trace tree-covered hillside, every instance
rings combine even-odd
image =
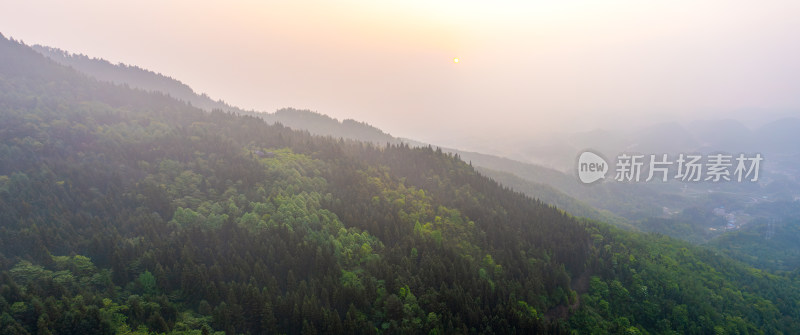
[[[214,101],[207,96],[197,94],[187,85],[175,79],[134,66],[122,64],[113,64],[105,60],[72,53],[53,47],[34,45],[33,49],[56,62],[70,67],[93,78],[148,91],[164,93],[207,111],[218,110],[262,118],[271,124],[277,123],[296,130],[304,130],[313,135],[329,136],[374,143],[379,145],[407,143],[414,147],[427,147],[429,144],[408,139],[398,139],[366,123],[348,119],[341,121],[313,111],[290,108],[283,108],[273,113],[263,113],[243,110],[218,101]],[[575,195],[574,189],[566,186],[575,181],[561,172],[530,164],[524,164],[505,158],[489,155],[446,148],[442,151],[460,155],[462,159],[482,168],[481,172],[507,186],[552,205],[569,210],[571,214],[624,225],[625,219],[592,208],[551,186],[555,185],[558,189],[568,189]],[[548,184],[531,182],[502,171],[510,171],[523,175],[532,180],[547,181]]]
[[[726,233],[708,243],[710,247],[717,249],[755,267],[775,271],[797,271],[800,267],[800,218],[800,202],[796,201],[789,202],[781,201],[767,202],[754,206],[753,212],[760,217],[739,230],[734,230]]]
[[[203,111],[163,95],[99,82],[51,61],[20,43],[0,37],[0,334],[201,334],[219,332],[231,334],[426,333],[430,334],[473,333],[523,334],[540,333],[661,333],[692,334],[797,333],[800,328],[800,284],[797,273],[779,276],[756,270],[721,255],[662,236],[625,232],[602,223],[578,220],[564,212],[501,186],[458,158],[435,149],[393,145],[387,147],[309,135],[248,116]]]

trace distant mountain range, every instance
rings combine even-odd
[[[611,130],[601,129],[585,132],[556,136],[549,143],[519,144],[523,148],[517,159],[542,163],[560,169],[571,169],[579,152],[588,149],[598,151],[612,158],[622,152],[635,152],[651,154],[664,153],[672,154],[683,153],[739,152],[773,154],[798,154],[800,151],[795,144],[800,142],[800,117],[786,117],[777,119],[757,127],[752,127],[732,119],[694,121],[687,124],[682,124],[675,122],[655,124],[641,129],[625,130]]]

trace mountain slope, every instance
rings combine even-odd
[[[475,169],[482,174],[493,179],[503,185],[509,185],[510,188],[516,191],[527,195],[531,195],[535,194],[537,199],[545,203],[553,205],[561,209],[574,216],[587,218],[614,224],[629,229],[635,230],[636,228],[628,224],[625,218],[619,217],[610,212],[598,210],[571,197],[547,184],[532,182],[517,176],[513,174],[479,167]]]
[[[797,242],[800,238],[800,202],[775,201],[777,202],[759,204],[755,210],[761,212],[759,218],[741,229],[728,232],[709,242],[710,246],[756,267],[776,271],[797,271],[800,267],[800,246]]]
[[[702,210],[708,213],[723,203],[716,194],[727,194],[742,200],[736,206],[746,207],[751,198],[766,196],[770,199],[793,199],[796,195],[797,155],[791,147],[791,134],[797,133],[797,119],[787,118],[761,127],[753,131],[743,124],[733,120],[717,120],[695,121],[685,126],[675,123],[656,124],[644,129],[629,129],[617,132],[598,130],[552,139],[561,147],[546,149],[546,143],[524,143],[520,152],[536,152],[528,161],[539,161],[553,154],[562,156],[564,166],[574,166],[574,153],[587,148],[592,148],[612,157],[623,151],[656,152],[676,153],[681,152],[761,152],[769,156],[760,175],[768,185],[730,183],[723,185],[672,183],[661,185],[657,183],[626,185],[607,183],[587,187],[579,183],[574,176],[544,167],[495,156],[447,148],[443,148],[444,152],[453,153],[509,186],[548,203],[564,208],[576,215],[584,215],[628,227],[625,222],[641,230],[660,232],[691,241],[706,241],[722,228],[704,220],[688,222],[684,219],[697,215],[683,215],[679,223],[667,213]],[[293,129],[306,130],[312,134],[365,141],[381,145],[405,143],[426,148],[428,144],[406,139],[397,139],[369,125],[351,120],[340,121],[315,112],[286,108],[273,113],[260,113],[243,111],[194,93],[184,83],[133,66],[113,65],[106,61],[68,53],[54,48],[36,47],[37,50],[60,63],[69,65],[93,77],[174,96],[208,110],[219,109],[263,118],[270,123],[280,123]],[[520,187],[507,173],[523,178],[526,187]],[[615,216],[599,215],[598,211],[581,209],[585,204]],[[710,190],[716,192],[714,196],[708,196]]]
[[[231,112],[244,113],[241,109],[231,106],[222,101],[215,101],[204,94],[200,95],[196,93],[187,85],[173,78],[135,66],[129,66],[121,63],[116,65],[102,59],[93,58],[80,54],[73,54],[57,48],[35,45],[31,48],[60,64],[66,65],[101,81],[105,81],[120,85],[127,85],[131,87],[154,92],[161,92],[182,101],[188,102],[195,106],[208,111],[216,109]]]
[[[77,334],[140,331],[183,333],[428,333],[635,333],[639,332],[718,333],[792,333],[800,329],[800,285],[795,278],[765,273],[702,249],[661,236],[625,232],[597,222],[576,220],[555,208],[498,185],[452,155],[437,150],[397,145],[381,147],[312,136],[251,118],[218,112],[208,113],[165,96],[94,81],[46,59],[24,45],[0,38],[0,232],[0,332]]]
[[[406,139],[397,139],[368,124],[349,119],[341,121],[312,111],[289,108],[281,109],[273,113],[260,113],[242,110],[219,101],[214,101],[205,95],[198,95],[189,87],[178,80],[136,67],[122,64],[114,65],[107,61],[78,54],[74,54],[55,48],[36,45],[33,49],[58,63],[69,66],[96,79],[150,91],[164,93],[208,111],[219,110],[262,118],[271,124],[278,123],[294,129],[307,131],[314,135],[329,136],[374,143],[378,145],[408,143],[414,146],[427,147],[429,144]],[[560,172],[495,156],[444,148],[444,152],[458,154],[462,159],[487,168],[484,172],[491,176],[497,176],[501,184],[508,179],[501,173],[512,171],[510,167],[523,165],[514,172],[527,171],[525,175],[535,186],[517,190],[569,211],[574,215],[584,216],[594,219],[611,221],[617,223],[625,220],[599,213],[567,195],[558,191],[575,180]],[[555,186],[556,190],[544,183],[546,182]],[[531,176],[530,171],[534,171],[537,175]],[[504,184],[512,187],[516,184]]]

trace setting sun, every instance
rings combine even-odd
[[[454,58],[453,61],[455,63],[459,63],[459,59],[458,58]]]

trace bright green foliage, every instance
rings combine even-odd
[[[184,209],[183,207],[178,207],[175,212],[173,219],[176,223],[182,226],[188,226],[194,224],[199,224],[201,220],[199,219],[201,218],[200,214],[188,208]]]
[[[156,293],[156,278],[149,271],[145,271],[138,276],[137,282],[141,286],[143,294],[151,295]]]

